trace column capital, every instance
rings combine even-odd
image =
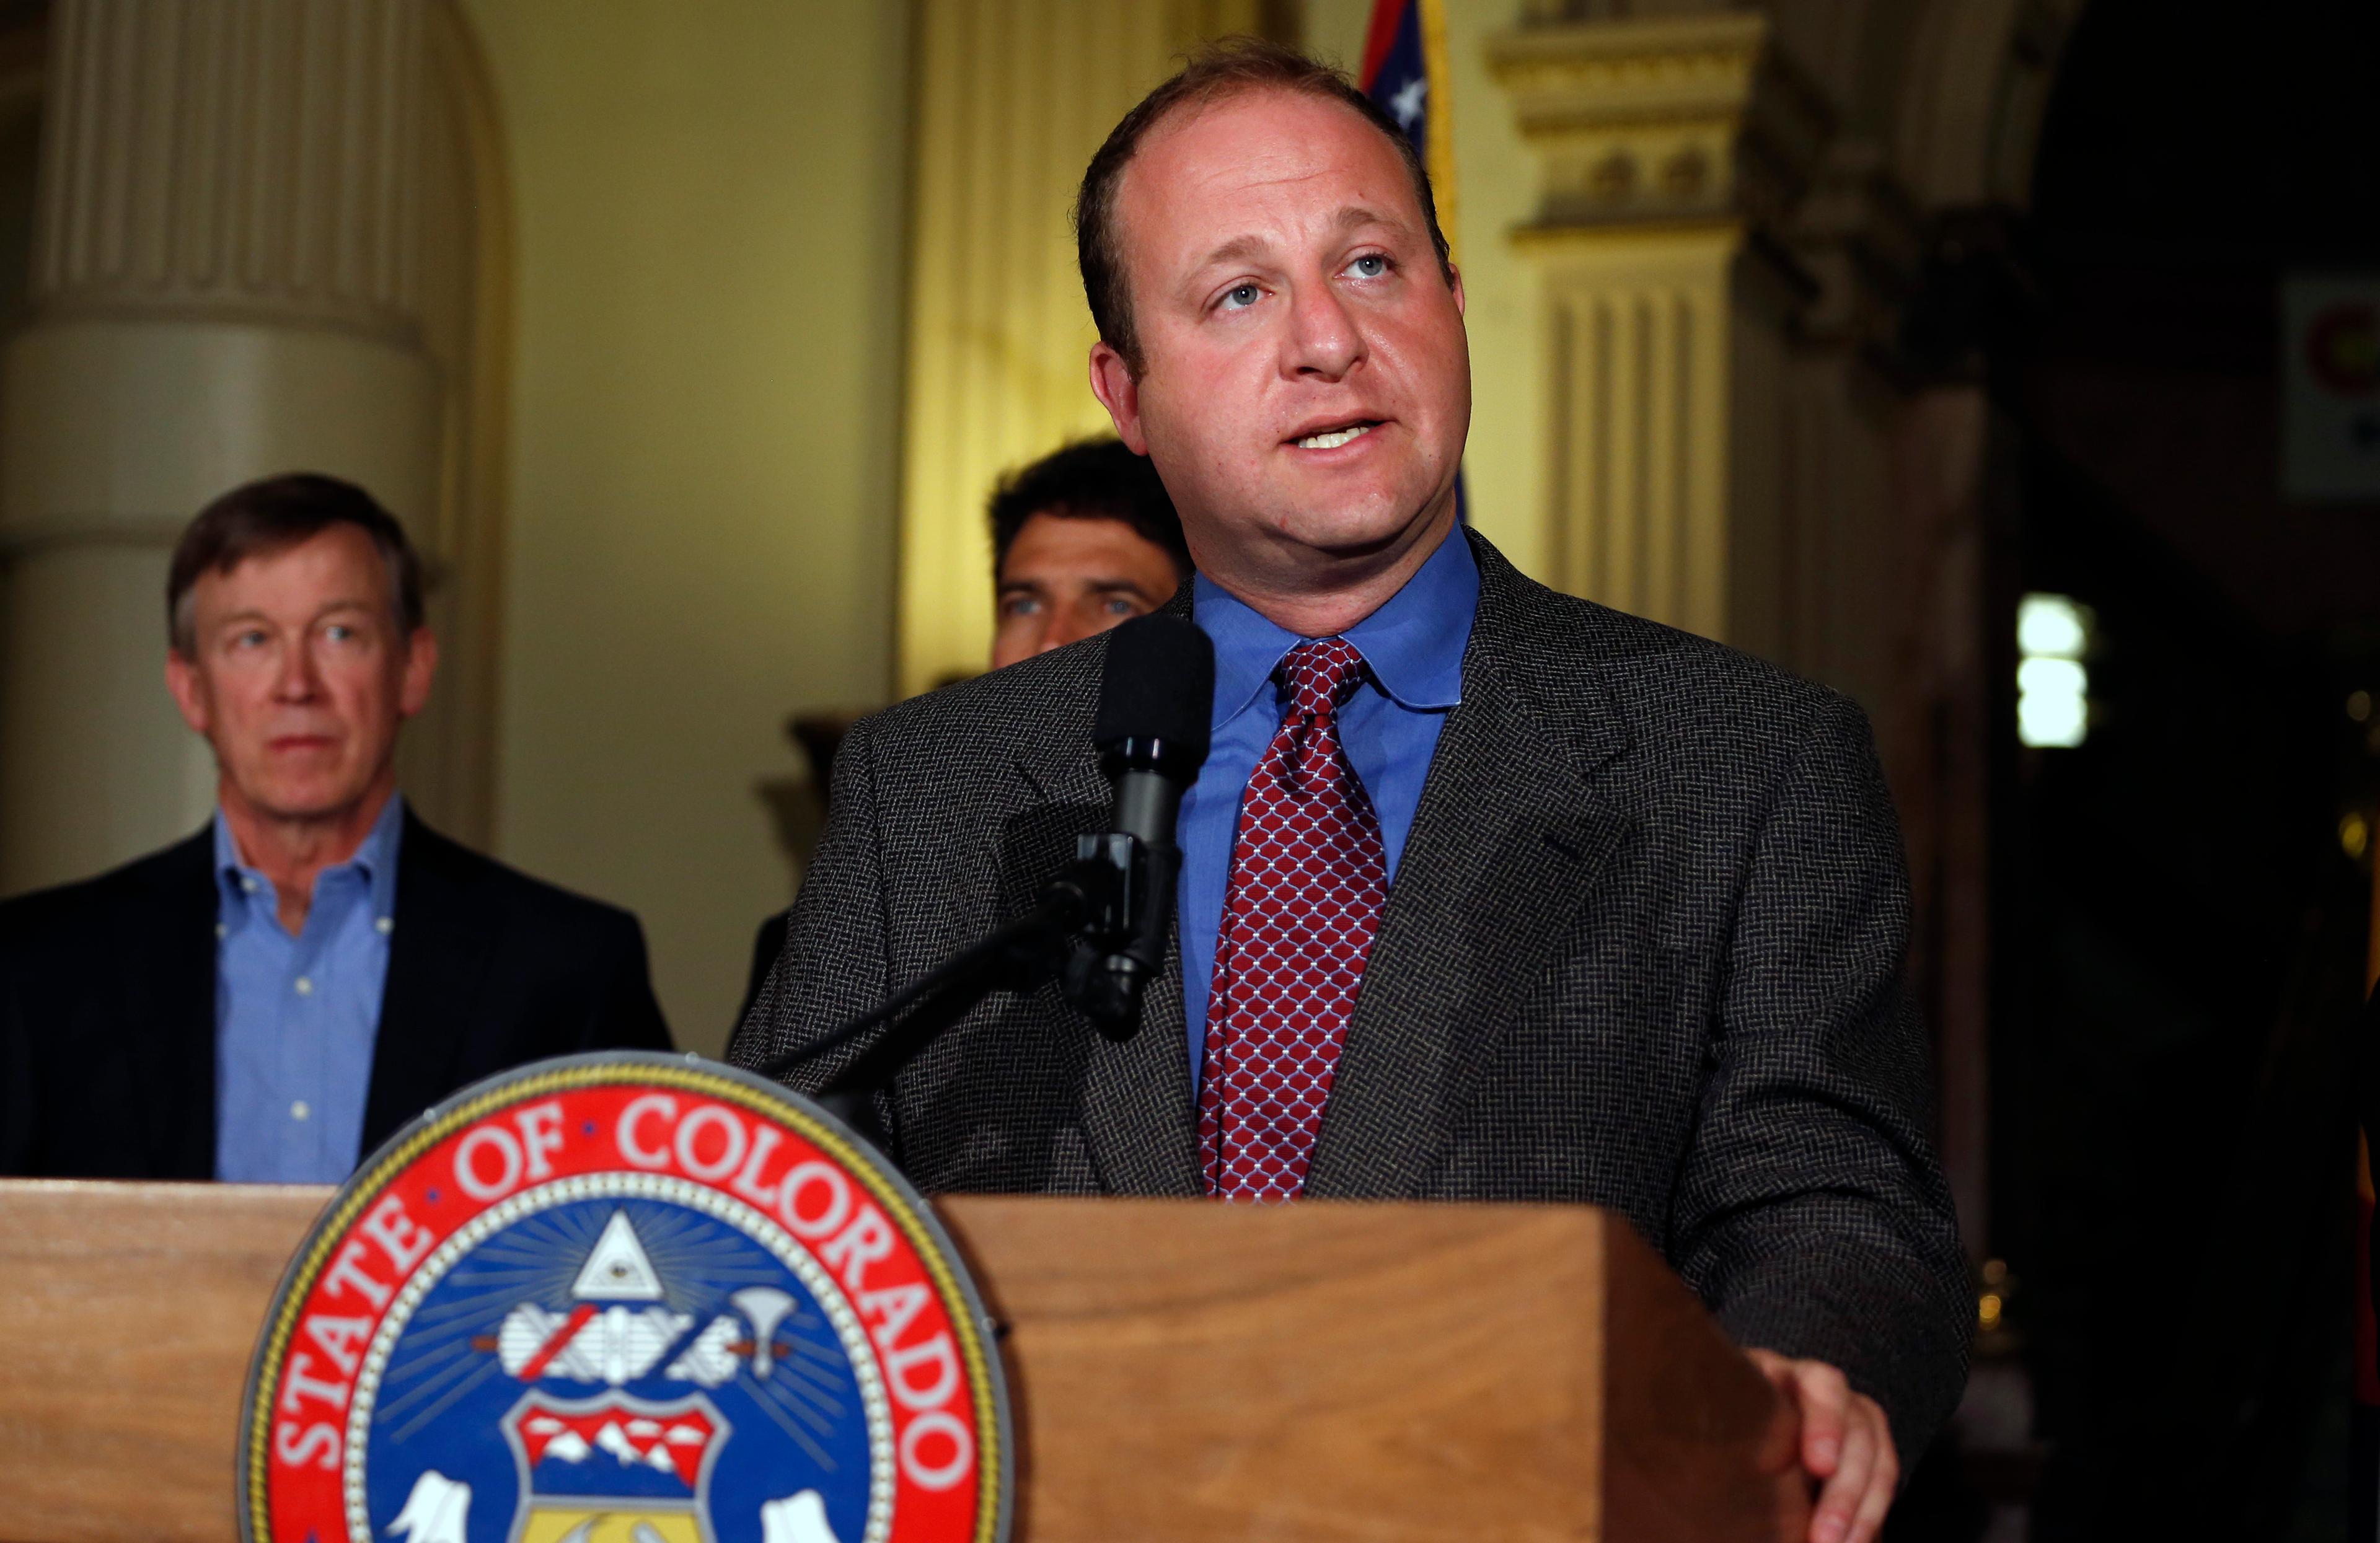
[[[101,0],[58,0],[51,17],[50,93],[72,108],[46,113],[30,289],[35,322],[92,318],[176,318],[323,326],[410,348],[418,346],[421,301],[419,263],[426,0],[186,0],[172,8]]]
[[[1810,189],[1835,127],[1835,114],[1819,91],[1774,47],[1771,21],[1758,13],[1729,12],[1699,16],[1529,24],[1490,40],[1490,70],[1512,96],[1522,136],[1542,154],[1542,176],[1533,230],[1594,229],[1644,224],[1779,224]]]

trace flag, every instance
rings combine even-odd
[[[1369,24],[1359,79],[1361,89],[1402,128],[1421,154],[1431,182],[1440,225],[1451,243],[1455,226],[1455,187],[1448,62],[1441,0],[1376,0]]]
[[[1439,226],[1451,248],[1455,239],[1456,202],[1449,75],[1442,0],[1375,0],[1358,79],[1362,91],[1397,123],[1420,153],[1430,182]],[[1467,523],[1467,492],[1459,471],[1455,503],[1458,521]]]

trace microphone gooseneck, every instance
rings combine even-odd
[[[1173,832],[1181,803],[1208,752],[1214,681],[1214,650],[1206,635],[1187,620],[1152,613],[1110,631],[1092,738],[1115,793],[1107,832],[1079,835],[1074,859],[1044,888],[1036,905],[918,978],[875,1008],[759,1068],[772,1080],[882,1028],[821,1090],[821,1101],[862,1136],[879,1141],[873,1098],[922,1049],[993,988],[1027,990],[1055,975],[1066,998],[1109,1037],[1121,1040],[1134,1033],[1148,984],[1163,967],[1181,858]]]

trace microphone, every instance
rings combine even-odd
[[[1160,612],[1129,620],[1110,632],[1092,741],[1115,788],[1110,832],[1078,837],[1077,866],[1105,880],[1091,886],[1099,898],[1084,930],[1085,942],[1065,963],[1065,992],[1111,1039],[1128,1039],[1137,1027],[1141,996],[1163,964],[1180,862],[1174,830],[1182,798],[1208,753],[1215,671],[1212,643],[1196,625]]]
[[[1119,1042],[1135,1032],[1147,983],[1162,968],[1180,861],[1173,832],[1180,803],[1208,753],[1214,680],[1213,645],[1194,624],[1152,613],[1111,630],[1092,739],[1116,793],[1108,832],[1079,835],[1075,861],[1046,886],[1038,903],[871,1009],[758,1068],[772,1081],[885,1024],[887,1031],[826,1083],[819,1100],[863,1137],[882,1144],[872,1100],[915,1055],[996,986],[1023,990],[1056,973],[1066,999]]]

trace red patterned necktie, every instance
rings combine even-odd
[[[1300,642],[1274,672],[1291,702],[1281,725],[1255,770],[1245,796],[1217,945],[1206,1033],[1199,1125],[1205,1188],[1229,1198],[1288,1199],[1300,1194],[1386,894],[1384,850],[1376,812],[1341,747],[1336,712],[1360,685],[1365,662],[1343,638]]]

